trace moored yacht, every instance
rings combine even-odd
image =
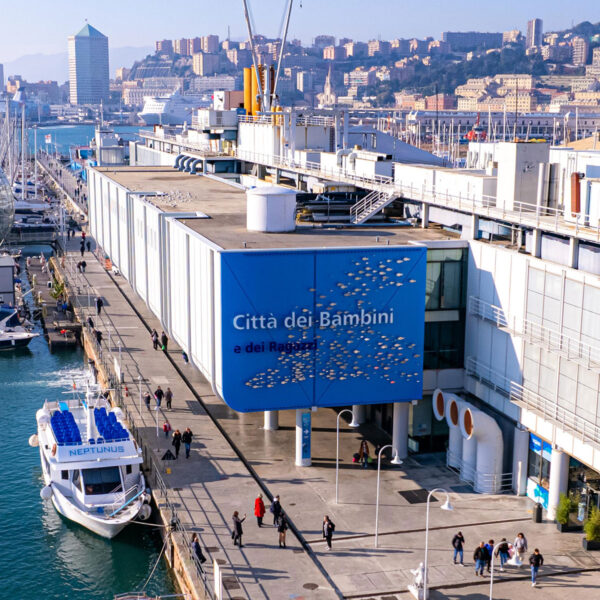
[[[30,445],[39,445],[45,487],[41,491],[42,499],[51,499],[57,511],[64,516],[103,537],[112,538],[134,519],[146,520],[150,515],[150,495],[146,490],[144,477],[140,469],[142,458],[141,451],[123,423],[122,411],[118,408],[112,408],[106,399],[96,390],[88,389],[85,399],[74,393],[72,398],[62,401],[46,401],[43,407],[36,414],[38,433],[30,439]]]
[[[18,315],[18,311],[14,308],[6,305],[0,305],[0,350],[10,350],[27,346],[32,339],[40,335],[31,331],[22,325]]]

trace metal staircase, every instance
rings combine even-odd
[[[379,191],[372,191],[366,196],[352,207],[350,211],[351,215],[351,223],[356,225],[361,224],[390,204],[396,197],[396,195],[392,193]]]

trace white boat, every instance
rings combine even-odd
[[[184,96],[178,91],[166,96],[151,96],[145,97],[143,110],[137,115],[147,126],[162,125],[182,125],[186,122],[191,124],[193,109],[205,105],[206,103],[201,96],[193,95]]]
[[[29,328],[23,326],[20,321],[17,310],[6,305],[0,306],[0,351],[5,350],[10,350],[27,346],[32,339],[39,336],[39,334],[31,331]]]
[[[39,447],[45,486],[40,493],[43,499],[51,499],[57,511],[65,517],[106,538],[112,538],[135,519],[145,520],[151,515],[150,498],[140,466],[142,462],[142,452],[124,424],[122,411],[118,408],[112,408],[107,400],[94,387],[88,387],[85,398],[74,393],[72,398],[64,401],[46,401],[42,409],[38,410],[36,415],[38,434],[30,438],[30,445]]]

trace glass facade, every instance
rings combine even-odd
[[[541,503],[544,508],[548,510],[548,498],[550,471],[552,448],[550,444],[545,442],[535,435],[530,434],[528,462],[528,466],[527,495],[533,500]]]
[[[429,249],[427,260],[426,299],[426,313],[424,355],[424,369],[437,369],[464,368],[464,343],[467,266],[467,249],[453,249]]]

